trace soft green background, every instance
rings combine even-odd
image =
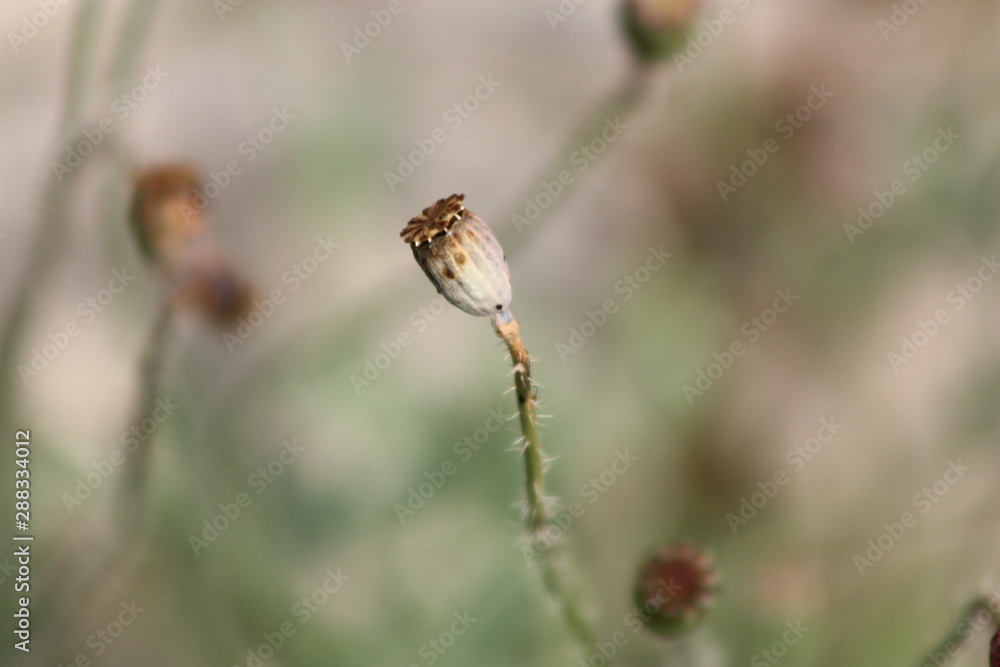
[[[13,421],[2,426],[5,452],[16,428],[32,429],[34,585],[61,606],[111,539],[116,473],[71,514],[61,499],[121,442],[138,389],[137,364],[163,286],[144,268],[124,221],[131,167],[185,160],[209,174],[235,159],[242,167],[209,209],[217,245],[265,294],[280,289],[286,299],[245,343],[230,351],[218,331],[188,315],[174,337],[162,394],[180,406],[157,430],[150,486],[153,508],[147,545],[118,564],[65,625],[52,627],[53,607],[35,604],[37,663],[10,652],[11,575],[4,575],[2,664],[64,664],[82,652],[98,665],[247,665],[247,654],[288,621],[296,629],[266,665],[429,665],[425,644],[451,628],[455,613],[477,618],[434,665],[580,665],[534,571],[520,553],[522,473],[512,421],[468,457],[453,446],[489,423],[491,409],[512,414],[509,367],[488,322],[440,305],[397,233],[420,209],[455,191],[492,226],[508,254],[517,316],[541,389],[550,492],[586,508],[564,534],[601,637],[626,632],[615,665],[756,665],[792,622],[809,627],[780,665],[922,665],[924,653],[955,624],[967,599],[1000,583],[999,280],[991,280],[959,310],[947,295],[997,253],[1000,72],[999,7],[974,0],[926,3],[896,31],[883,31],[895,8],[889,1],[722,1],[706,4],[694,35],[708,45],[692,62],[657,69],[625,129],[597,159],[565,163],[575,181],[538,222],[517,228],[513,219],[589,112],[622,85],[632,67],[610,0],[582,2],[563,22],[549,22],[558,2],[466,3],[433,0],[409,3],[349,63],[342,46],[387,3],[245,2],[222,14],[209,2],[163,2],[124,79],[131,89],[150,65],[170,74],[124,120],[116,114],[110,60],[125,3],[103,3],[92,77],[85,81],[85,127],[112,116],[116,129],[71,183],[68,213],[43,280],[21,284],[53,158],[64,153],[58,130],[76,2],[60,9],[28,44],[3,51],[1,304],[23,288],[39,294],[15,359],[23,364],[124,266],[138,277],[33,380],[22,383],[15,367],[3,368]],[[627,625],[633,574],[649,549],[686,538],[712,552],[724,583],[715,611],[688,641],[671,645]],[[253,502],[197,557],[187,540],[243,491]],[[918,519],[879,561],[859,574],[855,559],[907,510]],[[99,658],[87,639],[134,599],[145,610]],[[425,505],[401,523],[395,507],[449,460],[457,467]],[[405,182],[390,190],[384,176],[439,127],[445,138]],[[746,349],[704,394],[688,401],[683,390],[735,341]],[[849,238],[846,228],[898,178],[906,190],[864,234]],[[788,480],[735,535],[726,517],[782,471]],[[763,146],[779,147],[738,191],[721,200],[717,183]],[[266,125],[277,107],[295,116],[251,162],[239,145]],[[911,360],[894,370],[889,360],[941,308],[948,319]],[[248,478],[278,456],[287,438],[304,448],[259,495]],[[349,577],[307,621],[294,610],[333,570]],[[798,470],[785,456],[815,436],[825,418],[844,427]],[[321,236],[340,246],[297,290],[286,274],[312,255]],[[960,136],[916,181],[907,163],[949,128]],[[610,298],[616,311],[571,355],[558,347]],[[747,334],[778,291],[789,290],[799,299],[754,341]],[[630,296],[618,284],[659,247],[673,255]],[[930,507],[913,499],[957,461],[969,469]],[[779,122],[823,86],[832,93],[790,137]],[[500,85],[459,123],[446,111],[474,93],[482,76]],[[39,5],[17,0],[0,11],[0,33],[16,32]],[[991,630],[978,628],[954,665],[983,666]],[[621,451],[638,460],[597,495],[593,483]],[[8,534],[13,453],[2,455],[4,535]],[[386,366],[367,387],[355,388],[368,363]]]

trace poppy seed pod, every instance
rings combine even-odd
[[[206,230],[205,218],[198,204],[199,192],[199,181],[196,171],[187,165],[179,164],[152,168],[144,171],[136,179],[129,217],[133,232],[144,255],[170,274],[175,273],[184,263],[192,245]]]
[[[211,256],[202,259],[183,277],[175,293],[178,303],[201,313],[205,318],[224,329],[236,325],[239,319],[247,317],[255,306],[254,299],[255,295],[254,288],[233,268],[219,257]]]
[[[635,603],[641,612],[641,616],[651,630],[661,635],[672,636],[689,629],[703,618],[712,605],[718,582],[718,577],[707,554],[688,544],[663,547],[645,561],[637,578],[634,593]]]
[[[679,50],[687,38],[688,30],[699,8],[700,0],[624,0],[621,5],[621,16],[622,24],[627,40],[638,56],[644,60],[653,61],[669,57]]]
[[[421,214],[411,219],[399,235],[411,246],[415,259],[441,295],[452,304],[470,314],[480,316],[497,316],[501,321],[509,319],[511,292],[508,269],[501,246],[484,221],[463,207],[464,195],[454,194],[424,209]]]

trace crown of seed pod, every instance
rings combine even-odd
[[[652,61],[669,57],[683,45],[684,39],[698,9],[699,0],[624,0],[621,5],[621,16],[622,24],[627,40],[637,54],[643,59]]]
[[[129,217],[133,232],[144,255],[169,274],[173,273],[184,264],[190,253],[190,246],[205,232],[206,224],[201,208],[198,204],[199,192],[199,180],[196,170],[184,164],[171,164],[144,170],[136,179]]]
[[[651,630],[663,635],[671,636],[689,629],[702,619],[713,604],[718,585],[718,576],[707,554],[688,544],[680,544],[661,548],[645,561],[638,574],[634,594],[634,601],[641,612],[641,616]]]
[[[400,234],[405,243],[410,244],[416,261],[440,293],[452,304],[470,314],[480,316],[495,316],[500,320],[509,318],[511,291],[508,268],[499,242],[484,221],[463,207],[464,195],[453,194],[424,209],[421,214],[411,219]]]

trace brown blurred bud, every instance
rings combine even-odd
[[[718,576],[707,554],[688,544],[662,547],[645,562],[639,572],[634,593],[634,600],[641,613],[641,617],[652,631],[668,636],[677,634],[691,628],[703,618],[713,603],[718,586]]]
[[[224,329],[234,325],[240,318],[244,318],[253,310],[255,293],[253,286],[242,278],[231,266],[217,258],[209,258],[198,262],[177,287],[176,297],[178,305],[197,311],[207,320]]]
[[[205,231],[206,223],[199,201],[199,180],[196,170],[184,164],[170,164],[145,170],[136,178],[130,213],[131,228],[144,255],[171,277],[190,259],[191,247]]]
[[[1000,667],[1000,630],[999,628],[992,638],[990,648],[990,667]]]
[[[484,221],[463,207],[464,195],[456,194],[438,201],[410,220],[400,235],[411,247],[416,260],[438,291],[451,303],[465,312],[480,316],[496,316],[499,321],[508,321],[511,292],[508,269],[501,246]]]
[[[699,8],[700,0],[623,0],[621,7],[622,26],[629,44],[640,58],[651,61],[670,57],[682,46]]]

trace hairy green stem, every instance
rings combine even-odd
[[[519,333],[519,324],[512,317],[508,323],[494,319],[494,328],[507,346],[514,366],[516,399],[523,438],[523,450],[525,465],[528,537],[532,553],[537,553],[543,583],[549,595],[557,604],[565,622],[585,654],[591,652],[596,641],[596,635],[581,610],[577,595],[566,581],[565,568],[558,545],[552,543],[547,533],[549,520],[544,489],[544,457],[541,446],[536,409],[537,400],[530,374],[530,360]]]

